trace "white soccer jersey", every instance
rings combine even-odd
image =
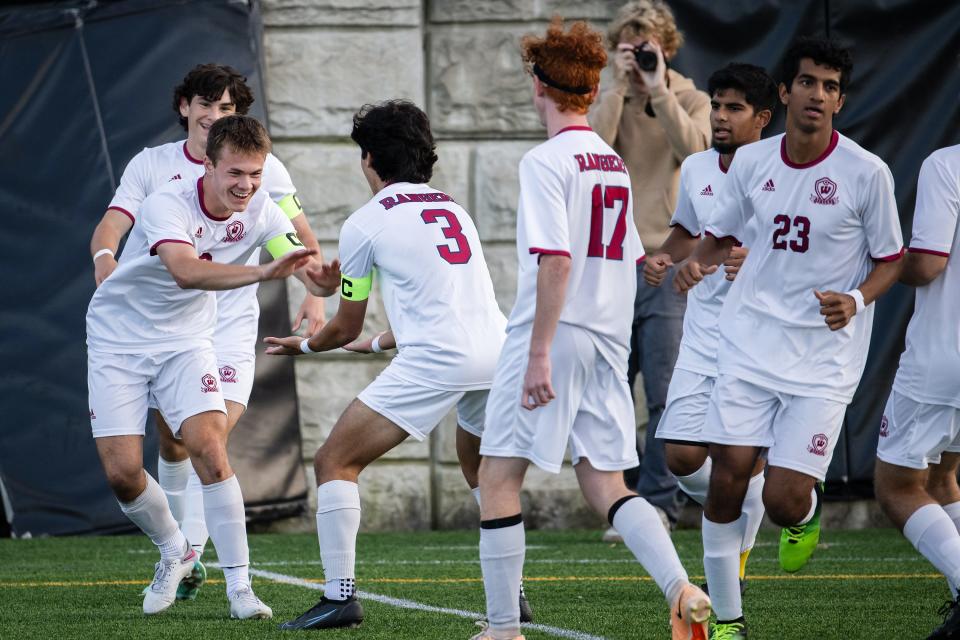
[[[589,127],[568,127],[528,152],[519,163],[520,193],[517,217],[518,275],[517,299],[510,316],[508,330],[533,322],[535,314],[538,266],[542,255],[557,254],[571,256],[571,268],[560,322],[585,328],[599,338],[598,344],[612,365],[626,369],[636,287],[636,264],[644,258],[644,250],[635,226],[629,176],[623,160]]]
[[[391,368],[395,374],[411,382],[435,389],[464,391],[489,388],[503,341],[506,321],[498,306],[476,228],[468,213],[447,195],[425,184],[395,183],[384,188],[346,220],[340,233],[339,254],[343,276],[355,279],[367,277],[376,267],[387,315],[399,349]]]
[[[245,212],[235,213],[225,220],[212,219],[202,204],[202,178],[196,178],[159,190],[144,201],[117,268],[94,293],[87,312],[87,344],[90,349],[113,353],[140,353],[187,350],[196,347],[211,346],[217,319],[217,298],[213,292],[194,289],[181,289],[156,254],[156,248],[163,243],[182,243],[194,246],[200,258],[226,264],[247,264],[251,255],[269,240],[295,231],[286,214],[263,192],[254,193]]]
[[[914,312],[906,332],[906,349],[901,358],[893,389],[917,402],[960,408],[960,283],[960,269],[957,258],[950,258],[943,273],[927,285],[917,288]],[[920,172],[910,252],[929,253],[946,257],[960,253],[960,145],[937,150],[925,160]]]
[[[844,292],[860,286],[872,269],[872,260],[884,261],[897,259],[904,253],[890,170],[880,159],[835,131],[830,144],[820,158],[800,166],[788,160],[782,135],[739,148],[705,232],[718,237],[741,237],[749,221],[755,217],[757,234],[748,258],[730,289],[720,317],[719,371],[769,389],[799,396],[820,397],[849,403],[859,382],[867,356],[873,321],[873,305],[854,317],[844,329],[833,332],[826,325],[813,290]]]
[[[109,206],[126,214],[135,223],[141,204],[147,196],[173,182],[182,181],[191,184],[205,173],[203,160],[190,156],[185,140],[144,149],[130,160],[121,178],[120,184]],[[254,284],[240,289],[217,292],[219,323],[217,333],[227,333],[238,343],[253,343],[256,339],[259,308],[256,296],[258,285]],[[296,194],[296,189],[286,168],[273,154],[268,154],[264,165],[260,190],[265,191],[275,203]],[[250,255],[250,265],[260,264],[259,249]]]
[[[723,266],[716,272],[708,276],[689,293],[683,326],[683,333],[676,368],[712,377],[718,376],[717,355],[719,339],[719,316],[731,282],[726,279]],[[726,182],[727,168],[722,166],[720,155],[716,150],[711,149],[689,156],[682,164],[677,205],[671,221],[671,226],[678,225],[694,236],[701,235],[711,212]],[[740,239],[749,247],[755,225],[751,220],[745,237]],[[661,286],[672,286],[672,282],[666,282]]]

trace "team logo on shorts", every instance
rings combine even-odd
[[[218,392],[219,390],[216,378],[210,374],[205,374],[201,379],[203,393]]]
[[[243,222],[238,220],[230,223],[226,228],[226,233],[225,242],[236,242],[244,238],[245,234]]]
[[[820,456],[825,456],[828,443],[828,437],[824,434],[815,434],[812,438],[811,444],[806,449],[811,453]]]
[[[881,421],[879,436],[884,438],[889,436],[888,421],[887,417],[883,414]]]
[[[830,205],[836,205],[838,201],[837,195],[838,185],[828,177],[822,177],[815,182],[814,192],[810,197],[811,201],[817,204]]]
[[[226,383],[237,383],[236,376],[237,372],[236,369],[229,365],[225,365],[219,368],[220,377],[220,381]]]

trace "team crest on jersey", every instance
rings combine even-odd
[[[226,233],[225,242],[235,242],[239,241],[245,237],[245,231],[242,221],[236,220],[238,221],[231,222],[226,228]]]
[[[229,365],[225,365],[219,368],[220,377],[220,381],[224,383],[237,383],[236,376],[237,372],[236,369]]]
[[[714,194],[712,190],[711,185],[708,184],[700,193],[701,196],[713,196]]]
[[[884,438],[889,436],[889,429],[888,420],[886,416],[887,415],[883,415],[881,421],[879,436]]]
[[[814,191],[810,198],[815,204],[833,205],[837,204],[838,200],[837,195],[838,185],[828,177],[822,177],[815,182]]]
[[[817,434],[812,437],[811,444],[807,446],[807,450],[814,455],[825,456],[828,443],[828,438],[825,434]]]
[[[204,393],[214,392],[218,392],[219,389],[216,378],[210,374],[205,374],[201,379],[202,387],[201,391]]]

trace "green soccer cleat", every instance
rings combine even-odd
[[[815,512],[811,520],[805,524],[782,529],[779,546],[779,562],[782,569],[789,573],[797,572],[806,565],[813,553],[819,541],[821,530],[820,522],[823,499],[823,483],[817,483],[815,487],[817,502]]]
[[[178,586],[176,596],[176,600],[192,600],[196,599],[200,588],[205,582],[207,574],[205,567],[200,560],[196,560],[190,574],[181,581]]]
[[[748,636],[747,626],[743,618],[734,621],[721,623],[719,622],[711,624],[710,631],[709,640],[747,640]]]

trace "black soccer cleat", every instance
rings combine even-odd
[[[939,626],[928,636],[927,640],[955,640],[960,639],[960,596],[955,600],[946,602],[939,610],[938,613],[943,616],[943,623]]]
[[[533,622],[533,613],[529,603],[523,591],[521,591],[519,599],[520,623],[529,623]]]
[[[343,601],[331,600],[324,597],[315,605],[305,613],[293,620],[282,623],[279,627],[280,630],[301,630],[339,628],[353,628],[359,626],[363,620],[364,615],[362,606],[355,595]]]

